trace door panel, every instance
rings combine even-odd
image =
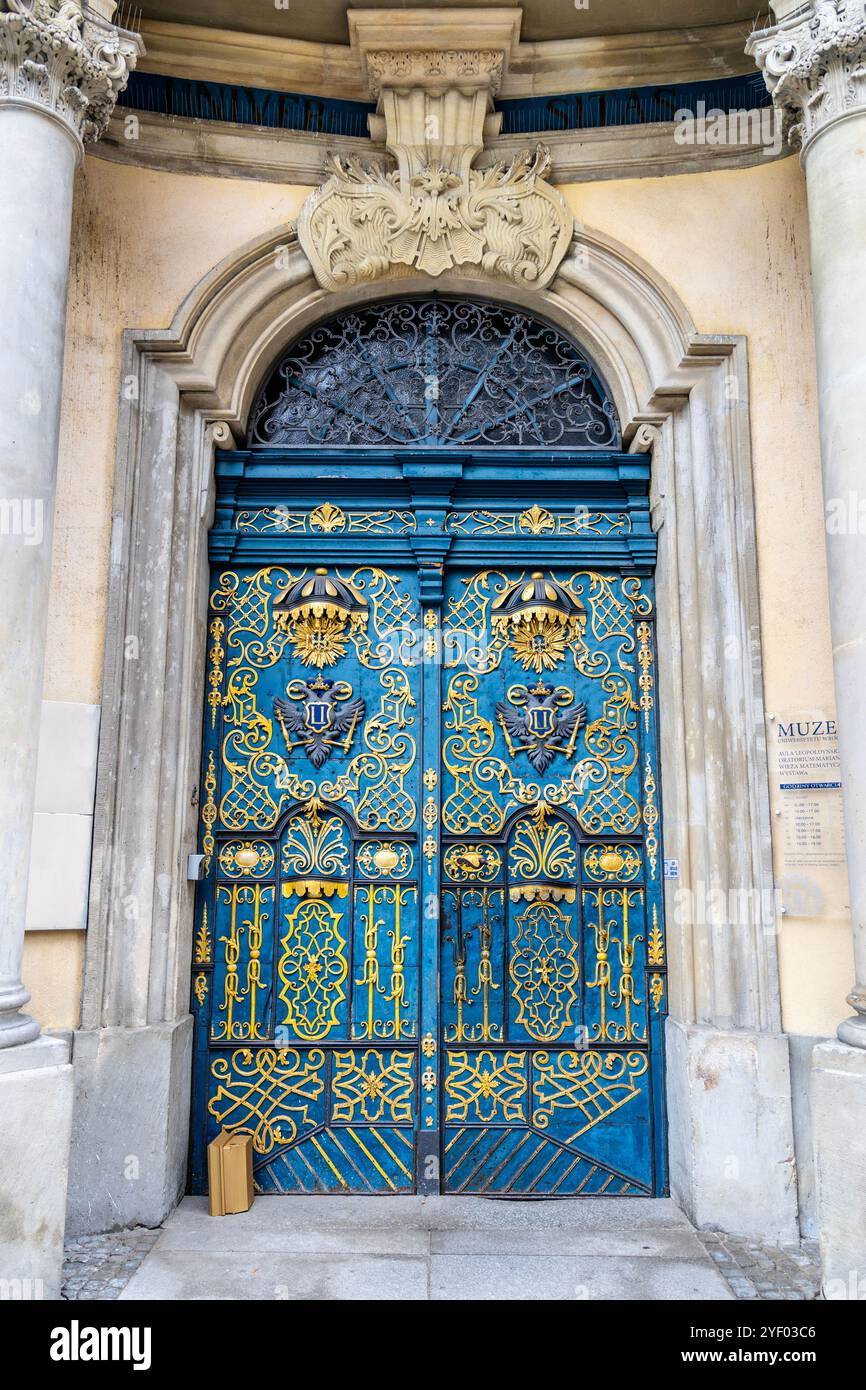
[[[196,1107],[203,1113],[194,1133],[193,1181],[203,1186],[206,1143],[225,1127],[253,1134],[255,1181],[260,1191],[413,1191],[419,1078],[420,929],[417,832],[420,668],[413,664],[411,625],[419,623],[415,574],[366,566],[344,571],[333,565],[314,580],[321,592],[303,593],[316,569],[302,566],[227,569],[216,575],[211,604],[202,845],[207,875],[199,896],[193,987],[197,1016]],[[400,628],[399,665],[391,637]]]
[[[192,982],[195,1035],[192,1186],[205,1190],[206,1146],[224,1127],[252,1134],[256,1186],[261,1192],[451,1192],[533,1197],[647,1194],[665,1191],[662,1050],[666,987],[661,885],[652,580],[647,565],[629,569],[629,541],[609,539],[612,526],[630,536],[633,520],[623,511],[596,540],[535,504],[503,523],[496,512],[438,512],[417,499],[374,515],[389,518],[363,555],[330,529],[355,534],[361,513],[308,502],[298,525],[275,507],[282,533],[245,540],[214,565],[209,613],[201,817],[205,875],[197,893]],[[227,525],[240,532],[252,512],[232,507]],[[591,564],[594,544],[609,563]]]
[[[523,566],[463,573],[455,566],[446,579],[442,645],[456,654],[445,664],[442,775],[443,870],[443,1190],[533,1197],[657,1191],[661,1174],[661,1097],[655,1087],[664,989],[658,858],[650,581],[635,576]]]

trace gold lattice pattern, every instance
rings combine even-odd
[[[390,1123],[398,1125],[412,1125],[414,1110],[414,1075],[415,1053],[411,1051],[390,1051],[368,1049],[334,1053],[334,1068],[332,1114],[332,1123]]]
[[[527,1056],[524,1052],[487,1050],[478,1052],[450,1051],[447,1055],[448,1070],[445,1081],[445,1090],[447,1098],[446,1121],[460,1123],[520,1122],[526,1120],[527,1076]]]

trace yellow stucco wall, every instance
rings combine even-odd
[[[745,170],[641,180],[605,181],[564,189],[578,220],[632,246],[681,296],[701,332],[745,334],[748,342],[766,706],[768,711],[834,707],[827,604],[804,187],[796,160],[788,159]],[[99,703],[122,329],[167,327],[182,299],[206,272],[243,243],[293,218],[307,190],[263,183],[146,171],[89,157],[80,175],[75,210],[62,437],[45,697]],[[849,928],[843,917],[833,920],[783,921],[780,946],[785,1027],[794,1032],[830,1034],[845,1011],[844,997],[854,978]],[[29,937],[25,977],[45,1026],[69,1026],[80,992],[81,953],[78,933],[50,933],[39,944]]]
[[[26,934],[22,974],[32,998],[25,1011],[40,1021],[44,1028],[66,1029],[78,1026],[84,961],[85,933],[77,931],[34,931]]]

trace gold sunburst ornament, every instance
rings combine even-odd
[[[564,659],[569,643],[583,632],[586,621],[586,610],[563,586],[539,571],[534,571],[528,579],[521,579],[509,587],[493,606],[490,617],[493,629],[502,633],[518,661],[525,670],[533,670],[539,673],[555,669]]]
[[[306,575],[291,585],[272,609],[276,629],[286,633],[292,645],[294,657],[304,665],[321,668],[333,665],[345,655],[350,634],[364,630],[368,616],[368,606],[347,582],[329,574],[326,568],[318,567],[311,576]]]

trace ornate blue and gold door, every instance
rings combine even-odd
[[[444,1191],[518,1196],[622,1195],[658,1191],[663,1180],[662,1103],[658,1078],[665,981],[660,889],[651,581],[569,564],[551,540],[544,566],[502,564],[477,571],[448,570],[443,625],[445,655],[442,760],[442,1171]],[[491,515],[460,518],[460,528],[477,538],[491,527]],[[568,520],[538,508],[535,524],[552,530]],[[596,526],[606,531],[612,518],[597,518]]]
[[[204,1140],[225,1127],[253,1132],[258,1187],[267,1191],[414,1190],[416,1112],[419,1078],[421,960],[418,821],[421,670],[413,655],[419,612],[417,575],[408,567],[336,563],[320,545],[321,565],[274,564],[239,566],[216,573],[211,602],[202,843],[206,876],[200,899],[194,982],[206,1123],[195,1156],[199,1184]],[[303,518],[312,535],[346,514],[327,504]]]
[[[448,437],[443,418],[466,421],[475,407],[442,364],[442,303],[427,315],[398,305],[398,346],[381,413],[394,437],[357,448],[358,396],[340,398],[334,364],[321,374],[322,331],[284,360],[254,411],[251,448],[219,457],[211,561],[201,806],[202,881],[197,894],[192,977],[195,1048],[191,1184],[205,1190],[207,1143],[225,1128],[252,1134],[256,1188],[274,1193],[439,1191],[533,1197],[664,1193],[663,1024],[666,1002],[656,724],[654,620],[647,461],[598,444],[599,421],[615,433],[610,406],[578,350],[520,315],[456,305],[449,332],[484,320],[459,370],[513,394],[513,377],[531,350],[550,367],[550,398],[562,399],[573,429],[562,450],[529,446],[501,429],[495,441]],[[381,318],[354,318],[352,393],[363,367],[378,383],[387,374]],[[294,432],[310,398],[328,417],[351,416],[345,439],[323,436],[314,449]],[[415,418],[406,374],[419,376],[424,392]],[[425,394],[432,372],[456,401]],[[421,346],[406,351],[405,333],[422,322]]]

